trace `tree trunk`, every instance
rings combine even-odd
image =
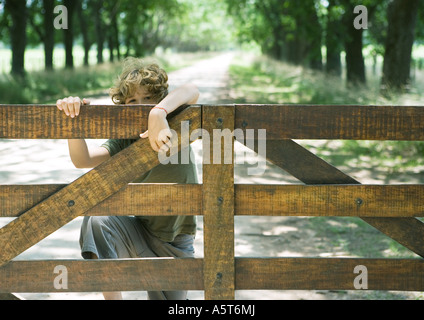
[[[357,17],[354,13],[354,6],[350,0],[344,0],[345,14],[343,18],[343,22],[345,29],[346,34],[345,36],[344,47],[346,55],[346,62],[347,84],[350,85],[355,85],[366,84],[365,64],[363,55],[362,51],[363,47],[363,28],[356,29],[354,25],[354,19]]]
[[[84,53],[84,57],[83,62],[84,66],[88,66],[89,64],[89,55],[90,49],[92,44],[89,37],[89,33],[87,21],[90,17],[86,15],[84,15],[83,11],[82,2],[81,2],[77,9],[78,19],[81,26],[81,31],[83,43]]]
[[[360,30],[355,29],[352,22],[348,27],[348,31],[347,38],[348,38],[345,42],[346,59],[347,79],[348,84],[358,85],[359,84],[366,84],[365,66],[364,59],[362,51],[363,45],[363,29],[358,29]]]
[[[393,90],[397,91],[402,90],[406,90],[410,81],[410,71],[412,48],[415,36],[415,29],[419,0],[394,0],[389,4],[388,11],[388,30],[385,48],[382,82],[382,90]]]
[[[64,0],[64,4],[66,7],[68,11],[68,29],[64,29],[64,40],[66,60],[65,63],[66,68],[72,69],[74,68],[73,51],[74,34],[73,21],[73,17],[75,10],[79,4],[79,0]]]
[[[12,53],[12,67],[11,71],[12,75],[21,76],[25,76],[25,69],[24,65],[26,44],[27,40],[26,33],[27,17],[27,13],[26,0],[7,0],[5,3],[5,9],[10,13],[12,20],[12,24],[10,28],[10,34]]]
[[[117,16],[115,15],[113,20],[112,21],[112,28],[114,36],[114,41],[117,52],[117,59],[120,60],[121,60],[120,46],[119,37],[119,29],[118,25]]]
[[[102,1],[100,0],[96,0],[94,6],[95,24],[97,44],[97,60],[98,64],[100,64],[104,62],[103,55],[104,41],[104,37],[102,23],[101,15],[102,5]]]
[[[53,12],[54,8],[54,0],[43,0],[44,16],[44,40],[45,62],[45,70],[53,70],[53,62],[54,40],[54,30],[53,26],[54,16]]]
[[[316,10],[314,1],[310,1],[308,4],[307,19],[309,22],[309,28],[306,28],[307,35],[308,41],[308,49],[307,62],[309,67],[315,70],[321,71],[323,68],[321,46],[322,48],[322,27],[319,21],[317,10]]]
[[[325,41],[326,41],[327,56],[326,57],[326,73],[332,75],[336,76],[341,77],[342,70],[341,61],[341,48],[340,44],[341,40],[340,34],[339,34],[341,26],[339,20],[333,15],[335,14],[333,10],[334,6],[334,0],[330,0],[329,3],[328,9],[327,32]]]

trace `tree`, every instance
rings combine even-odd
[[[97,50],[97,63],[100,64],[104,62],[103,53],[104,44],[105,38],[104,32],[105,32],[104,24],[102,18],[103,7],[102,6],[102,0],[93,0],[93,9],[94,13],[95,29],[96,36]]]
[[[346,56],[346,66],[347,80],[348,84],[356,85],[361,84],[365,84],[366,80],[365,65],[363,53],[363,28],[356,29],[354,25],[354,20],[356,16],[354,13],[354,4],[349,0],[344,0],[345,8],[344,23],[346,30],[346,35],[344,45]]]
[[[11,45],[12,53],[12,67],[11,71],[13,75],[21,76],[25,76],[25,69],[24,65],[25,57],[25,52],[27,40],[26,32],[27,22],[27,11],[26,0],[5,0],[5,10],[11,15],[12,23],[9,30],[10,36]]]
[[[74,67],[73,51],[74,35],[74,26],[73,19],[76,9],[79,5],[80,0],[64,0],[64,4],[67,9],[68,17],[68,29],[64,29],[64,34],[65,56],[65,64],[66,68],[73,69]]]
[[[239,33],[248,40],[254,40],[261,46],[262,52],[280,60],[284,60],[291,63],[299,65],[304,65],[316,69],[322,69],[322,63],[321,47],[322,41],[322,27],[317,12],[317,8],[320,4],[314,0],[303,0],[300,6],[299,1],[291,0],[227,0],[229,8],[229,13],[238,18]]]
[[[386,39],[384,60],[382,81],[383,91],[388,90],[406,90],[410,80],[410,71],[412,48],[415,36],[415,28],[419,3],[419,0],[393,0],[389,5],[387,14],[388,22],[387,38]]]
[[[91,36],[92,32],[92,24],[87,22],[89,21],[93,11],[88,2],[90,0],[83,0],[77,8],[77,15],[79,22],[81,33],[84,52],[84,57],[83,62],[84,66],[89,66],[89,53],[90,49],[94,42],[94,37]]]
[[[326,50],[326,73],[340,77],[342,73],[341,52],[343,47],[342,43],[343,35],[340,24],[340,20],[343,14],[341,8],[337,3],[336,0],[329,0],[328,3],[326,19],[326,34],[325,38]]]
[[[55,0],[43,0],[41,1],[32,1],[29,8],[28,20],[33,30],[38,37],[38,39],[32,41],[32,42],[37,41],[33,44],[43,43],[44,47],[45,59],[45,70],[53,70],[53,55],[55,39],[54,37],[55,33],[55,29],[52,27],[54,22],[54,14]],[[31,37],[32,33],[28,32],[30,39],[35,37]],[[31,45],[31,39],[28,43]]]
[[[348,85],[353,85],[366,84],[366,80],[365,63],[363,53],[363,42],[364,28],[355,26],[354,22],[359,14],[355,12],[355,8],[358,4],[358,2],[354,0],[339,0],[342,5],[343,5],[345,12],[343,19],[345,38],[344,47],[346,55],[346,68]],[[365,14],[367,22],[368,21],[372,20],[373,16],[378,8],[384,3],[384,1],[378,0],[363,0],[360,4],[367,9],[366,12],[360,12],[360,14]]]
[[[45,55],[45,69],[49,70],[53,69],[53,64],[54,38],[54,28],[52,28],[54,17],[53,11],[54,9],[54,4],[55,0],[43,0],[44,22],[44,39],[43,39]]]

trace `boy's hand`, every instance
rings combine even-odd
[[[152,109],[149,115],[148,124],[148,130],[140,135],[141,138],[149,138],[150,143],[152,148],[157,152],[160,150],[166,152],[170,149],[172,145],[171,143],[172,133],[169,127],[168,123],[166,119],[166,114],[163,110],[157,109]]]
[[[71,116],[71,118],[73,118],[79,115],[81,105],[89,105],[90,103],[91,102],[87,99],[83,99],[82,101],[79,97],[70,97],[62,99],[57,100],[57,101],[56,105],[59,110],[64,111],[64,112],[67,116]]]

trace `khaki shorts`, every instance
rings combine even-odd
[[[85,217],[81,226],[80,243],[83,259],[91,259],[95,255],[100,259],[136,258],[159,257],[194,257],[194,236],[183,234],[178,235],[173,242],[166,242],[161,240],[153,235],[145,228],[140,219],[135,217],[121,216],[103,216],[101,217]],[[185,300],[187,295],[187,291],[163,291],[153,292],[151,291],[147,293],[150,300]]]

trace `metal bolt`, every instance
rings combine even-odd
[[[245,121],[243,121],[242,124],[242,128],[246,128],[248,125],[249,124]]]
[[[219,280],[223,279],[222,278],[222,273],[220,272],[219,271],[216,275],[216,279]]]
[[[68,207],[71,207],[75,205],[75,201],[71,200],[69,201],[68,202]]]
[[[361,198],[357,198],[355,201],[358,206],[362,205],[363,204],[363,200]]]
[[[222,118],[218,118],[216,121],[216,123],[220,126],[222,126],[223,122],[223,119]]]
[[[217,201],[218,199],[218,204],[222,204],[223,202],[223,197],[218,197]]]

